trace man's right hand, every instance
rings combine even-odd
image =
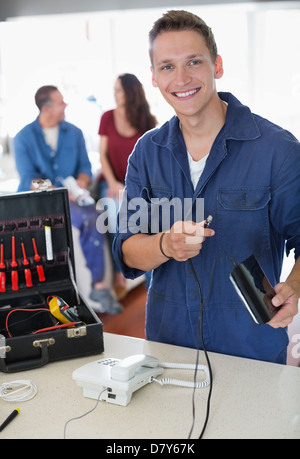
[[[174,223],[170,230],[165,235],[163,239],[163,250],[166,255],[178,261],[185,261],[190,258],[197,256],[200,252],[202,248],[202,245],[206,238],[214,236],[215,232],[209,228],[204,228],[205,220],[199,223],[196,223],[192,221],[179,221]]]

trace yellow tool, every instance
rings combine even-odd
[[[58,319],[60,323],[66,324],[70,322],[78,321],[78,317],[75,311],[74,312],[74,308],[70,308],[70,307],[61,297],[55,296],[50,296],[47,300],[50,310],[51,314]]]

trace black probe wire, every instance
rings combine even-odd
[[[199,333],[200,332],[201,343],[205,356],[209,372],[210,383],[209,388],[209,392],[207,400],[207,404],[206,415],[203,427],[199,437],[199,439],[202,439],[204,433],[208,422],[210,409],[210,401],[212,392],[213,382],[213,377],[211,365],[205,344],[204,340],[203,331],[203,312],[205,303],[203,300],[201,288],[200,284],[198,279],[191,259],[188,260],[193,275],[195,279],[197,287],[200,300],[200,310],[198,322],[198,332],[197,341],[198,343]],[[195,386],[193,390],[192,406],[193,420],[191,428],[189,434],[188,439],[190,439],[194,428],[195,420]],[[194,375],[194,379],[196,379],[197,368],[199,359],[199,346],[197,346],[197,354],[195,371]]]
[[[213,282],[213,276],[216,264],[219,259],[223,257],[227,257],[232,263],[234,267],[237,265],[233,258],[225,254],[218,256],[214,263],[211,272],[209,286],[206,298],[203,300],[201,288],[196,272],[191,259],[188,260],[191,270],[197,286],[200,303],[200,309],[198,322],[198,326],[197,337],[196,341],[198,344],[199,334],[200,333],[201,342],[203,351],[205,355],[206,360],[209,372],[210,381],[209,392],[207,400],[207,404],[206,415],[202,430],[199,436],[199,439],[202,439],[209,419],[210,409],[210,404],[212,392],[213,384],[213,376],[212,369],[207,350],[205,345],[203,333],[203,315],[204,307],[208,300],[212,286]],[[194,428],[195,420],[195,386],[193,392],[192,410],[193,416],[193,420],[192,424],[188,438],[190,439],[192,432]],[[197,368],[198,363],[199,359],[199,346],[197,346],[197,352],[196,363],[197,363],[194,375],[194,380],[196,380]]]

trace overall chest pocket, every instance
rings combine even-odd
[[[148,210],[149,230],[152,234],[162,231],[168,231],[176,219],[182,219],[182,201],[178,198],[172,198],[172,189],[162,186],[150,186],[142,188],[141,196],[147,205]]]
[[[265,251],[269,249],[270,245],[269,236],[269,229],[268,206],[271,196],[269,187],[234,187],[219,189],[217,200],[218,200],[218,242],[221,252],[236,257],[240,261],[253,253],[256,257],[261,257]]]

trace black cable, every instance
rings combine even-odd
[[[201,289],[200,283],[199,282],[193,265],[191,259],[188,260],[193,275],[195,279],[197,287],[200,300],[200,311],[198,323],[198,333],[200,332],[201,343],[205,356],[209,372],[210,384],[209,388],[209,392],[207,400],[207,406],[206,415],[203,427],[199,437],[200,440],[202,438],[206,428],[208,422],[210,409],[210,401],[212,392],[213,382],[213,377],[212,370],[210,362],[204,341],[203,330],[203,314],[204,304]],[[193,421],[188,438],[190,439],[192,432],[194,428],[195,418],[195,388],[193,394]],[[199,354],[199,346],[197,346],[197,363],[194,377],[196,377],[196,373],[197,369]],[[197,340],[198,343],[198,337]]]
[[[226,257],[232,262],[233,266],[237,266],[235,260],[231,257],[225,254],[218,256],[214,263],[211,272],[209,286],[206,298],[203,301],[203,298],[200,284],[195,270],[191,259],[188,260],[192,273],[196,282],[199,297],[200,301],[200,310],[198,322],[197,338],[196,341],[198,344],[198,334],[200,333],[201,342],[203,351],[204,352],[207,364],[209,370],[210,384],[209,392],[207,400],[207,406],[206,415],[203,427],[199,437],[199,439],[202,439],[208,422],[210,410],[210,402],[212,393],[213,381],[213,377],[212,370],[207,350],[205,345],[203,333],[203,312],[205,304],[208,300],[213,283],[213,276],[216,264],[219,259],[223,257]],[[193,421],[188,438],[190,438],[194,427],[195,419],[195,390],[194,388],[193,397],[193,406],[192,410],[193,414]],[[198,365],[199,353],[199,346],[197,346],[197,363]],[[196,378],[197,366],[196,364],[196,368],[194,378]]]

